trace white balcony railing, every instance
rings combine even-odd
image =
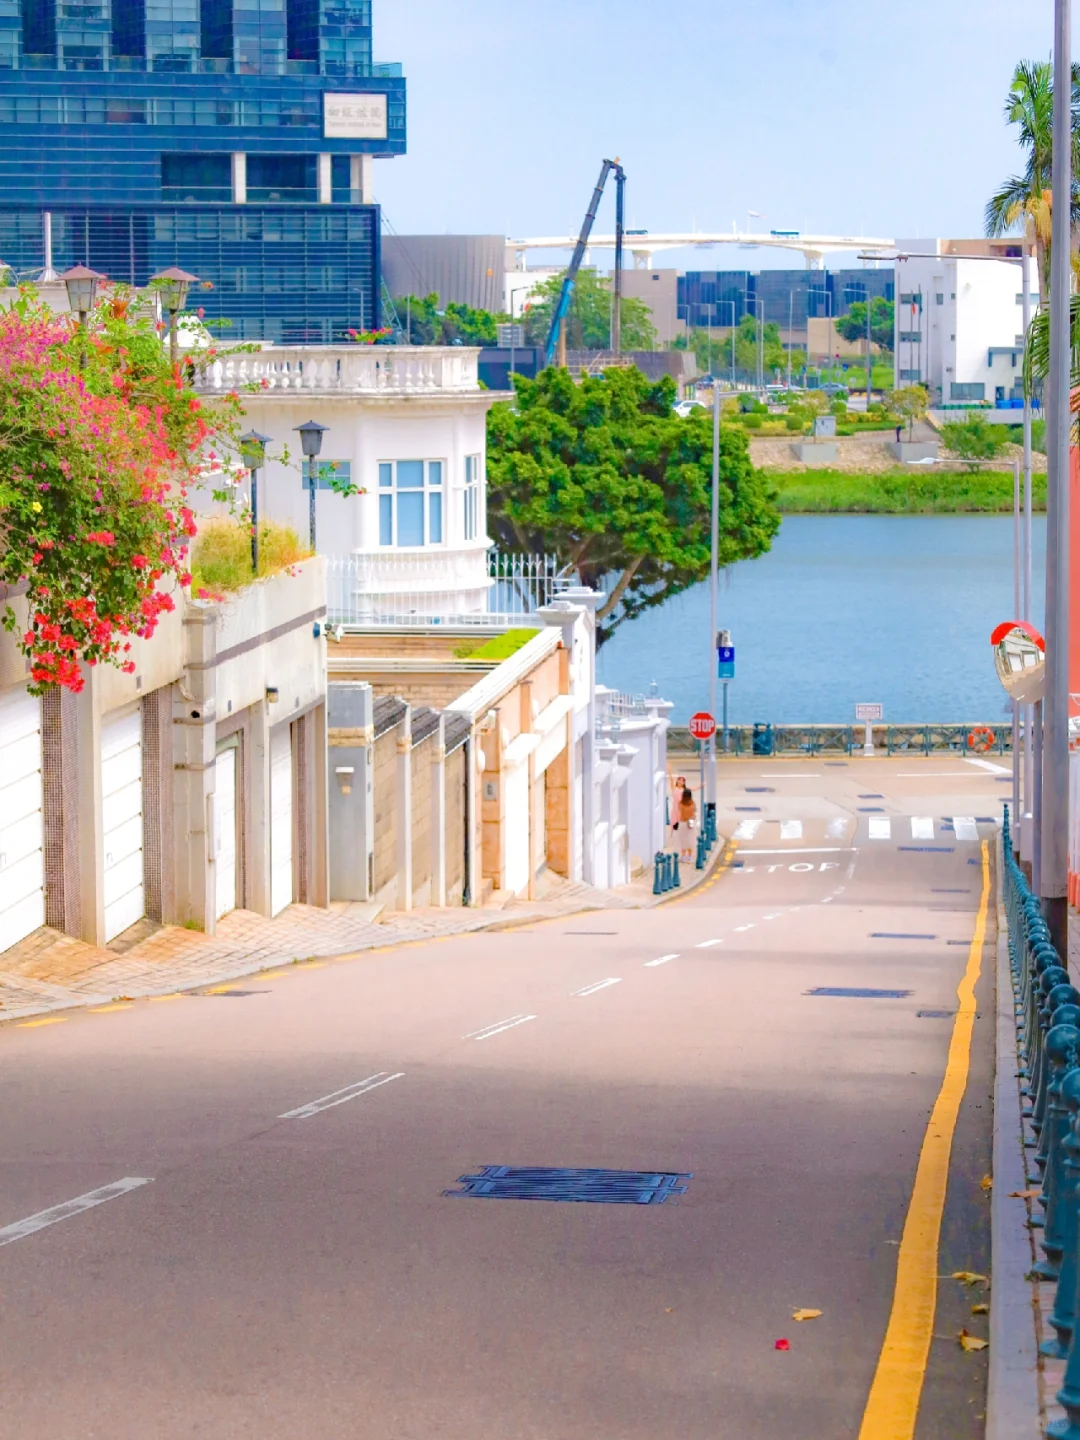
[[[389,551],[327,560],[329,622],[357,626],[444,623],[511,623],[550,602],[561,588],[562,579],[554,556],[507,555],[475,548],[468,550],[441,549],[420,554]]]
[[[215,360],[195,379],[196,389],[207,391],[281,392],[378,394],[465,393],[478,391],[478,349],[466,347],[301,345],[293,346],[268,346],[252,353],[231,352]]]

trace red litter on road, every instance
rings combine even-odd
[[[774,1343],[774,1348],[779,1351],[790,1351],[790,1343],[788,1339],[784,1338],[779,1338]]]

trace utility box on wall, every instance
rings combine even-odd
[[[328,687],[329,770],[330,900],[367,901],[374,897],[374,786],[372,749],[374,744],[373,692],[368,682],[332,682]]]

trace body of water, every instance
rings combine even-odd
[[[770,553],[721,574],[718,624],[731,631],[736,650],[736,679],[728,686],[731,723],[849,722],[857,702],[882,702],[886,719],[897,723],[995,721],[1005,712],[1005,696],[994,673],[988,635],[997,623],[1013,617],[1013,521],[1009,516],[787,516]],[[684,724],[695,710],[708,708],[710,652],[708,583],[702,584],[621,627],[598,654],[599,678],[606,686],[641,693],[655,680],[661,695],[674,702],[673,723]],[[1041,627],[1046,518],[1034,517],[1034,623]]]

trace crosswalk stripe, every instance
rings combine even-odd
[[[756,835],[762,823],[760,819],[742,819],[735,829],[733,838],[738,839],[753,839]]]
[[[887,816],[870,816],[869,821],[869,836],[870,840],[879,839],[887,840],[891,838],[891,819]]]
[[[956,839],[966,841],[977,841],[979,837],[975,818],[968,816],[953,816],[954,831]]]
[[[934,839],[934,825],[932,817],[914,816],[911,819],[911,834],[913,839]]]
[[[803,832],[802,822],[799,820],[785,820],[780,822],[780,838],[783,840],[792,840],[802,838]]]

